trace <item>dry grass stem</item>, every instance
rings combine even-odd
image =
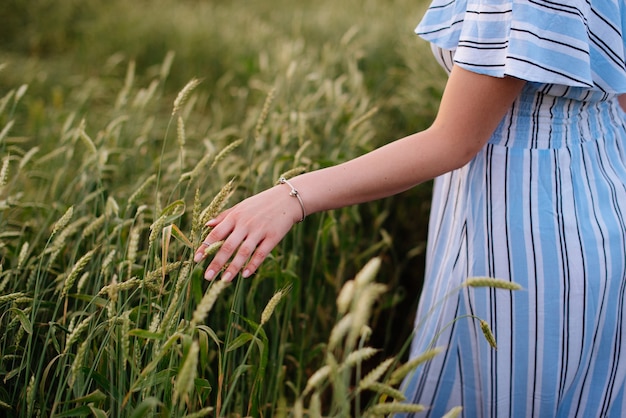
[[[161,314],[157,313],[153,315],[152,319],[148,328],[149,332],[151,332],[155,333],[158,331],[161,321]]]
[[[276,307],[288,290],[284,289],[281,289],[272,296],[272,297],[262,312],[261,316],[261,320],[260,324],[263,325],[267,323],[271,317]]]
[[[22,84],[17,90],[15,96],[15,103],[19,102],[21,99],[25,94],[28,89],[29,86],[26,84]]]
[[[100,271],[102,275],[105,275],[105,273],[109,266],[112,264],[115,257],[117,253],[117,249],[112,249],[106,256],[103,260],[101,266]]]
[[[88,135],[84,129],[84,123],[82,123],[79,132],[79,137],[82,141],[87,147],[90,153],[95,154],[97,154],[97,148],[94,142],[90,136]]]
[[[293,159],[294,160],[294,164],[301,164],[303,159],[303,155],[306,150],[306,149],[310,147],[313,141],[307,140],[300,147],[296,152]],[[294,170],[294,174],[291,175],[293,176],[303,173],[305,171],[306,171],[304,167],[295,167],[295,168],[291,170]],[[286,177],[284,178],[288,178],[290,177]]]
[[[189,180],[189,181],[193,180],[197,178],[206,171],[206,168],[212,155],[209,153],[203,155],[199,162],[196,164],[192,170],[181,175],[180,181]]]
[[[62,288],[61,297],[66,296],[69,291],[74,284],[78,274],[82,272],[83,268],[87,265],[93,256],[96,250],[91,250],[81,257],[76,263],[67,277]]]
[[[354,305],[352,308],[353,316],[352,327],[349,333],[348,338],[349,344],[351,344],[355,341],[357,337],[361,335],[364,330],[364,326],[366,326],[371,314],[371,310],[374,303],[386,290],[386,286],[378,283],[369,283],[362,288],[357,289],[357,294]],[[358,288],[358,283],[355,279],[355,282]]]
[[[188,262],[184,262],[182,266],[181,270],[179,271],[175,287],[175,292],[176,294],[180,294],[187,283],[187,280],[189,276],[189,274],[191,270],[191,263]]]
[[[162,358],[167,354],[177,340],[181,338],[181,333],[180,335],[178,332],[171,335],[168,339],[162,346],[158,347],[155,344],[155,351],[153,356],[150,362],[145,367],[141,372],[140,375],[135,384],[141,383],[144,378],[152,373],[157,367]]]
[[[270,107],[273,102],[275,97],[276,89],[272,88],[268,94],[265,101],[257,122],[255,129],[255,139],[259,139],[261,135],[261,130],[268,116]]]
[[[105,207],[105,216],[108,218],[115,218],[119,216],[119,205],[113,196],[108,196],[107,199]]]
[[[120,331],[121,336],[122,354],[121,353],[122,369],[127,370],[128,359],[130,358],[130,340],[129,336],[131,325],[131,321],[130,317],[131,311],[127,310],[122,314],[121,319],[122,319],[121,332]]]
[[[214,411],[214,407],[205,407],[200,410],[196,412],[188,414],[186,414],[184,418],[202,418],[213,415]]]
[[[296,167],[282,173],[279,177],[280,178],[290,179],[291,178],[304,173],[308,170],[304,167]]]
[[[495,278],[485,277],[471,277],[464,282],[464,286],[469,287],[486,287],[503,289],[508,290],[521,290],[522,288],[519,284],[509,281]]]
[[[28,242],[24,242],[22,246],[19,253],[18,258],[17,269],[21,269],[23,265],[27,258],[30,246]]]
[[[332,329],[329,338],[329,349],[333,349],[339,345],[342,339],[346,336],[348,332],[351,328],[353,319],[352,317],[353,315],[349,313],[340,319],[335,325]]]
[[[153,244],[157,239],[160,233],[161,234],[163,229],[165,225],[166,217],[165,215],[161,215],[150,227],[150,233],[148,241],[149,245],[151,248]]]
[[[194,78],[190,80],[178,94],[174,102],[172,113],[174,115],[179,112],[181,108],[191,92],[200,84],[200,80]]]
[[[212,169],[228,155],[235,149],[238,147],[243,143],[243,139],[237,139],[229,144],[215,156],[214,160],[209,168]]]
[[[14,120],[10,120],[4,127],[0,133],[0,143],[2,143],[4,139],[7,135],[9,131],[10,131],[14,124]]]
[[[351,122],[347,129],[348,134],[349,133],[353,131],[353,130],[365,121],[369,119],[379,111],[378,107],[373,107],[364,114],[355,120]]]
[[[417,413],[425,411],[426,409],[423,405],[415,404],[410,404],[398,402],[393,402],[389,403],[384,403],[375,405],[367,410],[365,416],[370,417],[384,417],[390,414],[401,413]]]
[[[79,293],[79,294],[83,292],[90,276],[91,276],[91,272],[89,271],[85,271],[78,280],[77,283],[77,293]]]
[[[220,240],[206,247],[204,251],[204,255],[207,256],[215,254],[220,249],[224,242],[224,240]]]
[[[140,236],[140,227],[133,227],[130,232],[129,237],[127,256],[127,260],[130,262],[131,266],[136,260],[138,252]]]
[[[445,414],[442,418],[457,418],[461,415],[463,408],[459,406],[453,408]]]
[[[13,96],[15,90],[10,90],[8,93],[3,96],[0,100],[0,115],[2,115],[3,114],[5,110],[7,105]],[[4,67],[0,64],[0,70]],[[1,139],[0,142],[1,144]]]
[[[0,189],[4,187],[7,184],[9,175],[9,158],[5,157],[2,162],[2,166],[0,169]]]
[[[354,280],[347,280],[340,291],[336,301],[337,306],[339,314],[345,314],[348,310],[353,301],[355,293],[355,284]]]
[[[222,280],[214,280],[194,312],[191,323],[192,329],[196,325],[202,323],[213,306],[221,292],[227,287],[228,287],[230,283]]]
[[[394,358],[389,358],[381,363],[365,376],[359,383],[359,388],[364,389],[369,388],[373,383],[378,382],[380,378],[384,375],[391,366],[395,360]]]
[[[366,284],[372,282],[376,276],[380,268],[381,263],[381,259],[379,257],[375,257],[368,262],[357,274],[354,280],[357,287],[360,288]]]
[[[100,215],[99,217],[94,220],[88,225],[85,228],[81,234],[82,239],[90,236],[96,232],[102,229],[106,221],[106,217],[104,215]]]
[[[34,402],[36,391],[36,382],[35,375],[31,375],[28,385],[26,389],[27,409],[28,407],[26,416],[33,416],[33,412]]]
[[[401,382],[403,378],[412,371],[418,366],[423,363],[430,360],[444,351],[444,347],[436,347],[426,351],[420,355],[408,361],[396,369],[391,375],[389,379],[388,384],[395,385]]]
[[[186,139],[185,131],[185,127],[183,119],[180,115],[177,120],[177,142],[180,149],[183,150],[185,145]]]
[[[360,349],[350,352],[346,357],[343,363],[347,367],[352,367],[365,361],[371,358],[380,351],[380,350],[369,347],[365,347]]]
[[[164,315],[162,320],[159,324],[157,330],[159,332],[164,332],[170,329],[170,327],[174,327],[173,322],[175,318],[175,314],[179,312],[179,308],[178,304],[180,299],[179,293],[174,293],[174,294],[169,302],[168,307]]]
[[[138,201],[138,199],[142,196],[146,189],[155,183],[157,179],[157,175],[153,174],[146,179],[139,187],[128,199],[127,208]]]
[[[233,190],[233,182],[232,180],[225,184],[207,207],[206,209],[202,211],[200,218],[201,218],[201,224],[203,225],[211,219],[212,219],[219,214]]]
[[[304,409],[303,402],[301,398],[298,398],[295,402],[293,406],[292,416],[295,418],[304,418]]]
[[[201,214],[202,206],[200,188],[196,188],[194,196],[193,205],[190,238],[192,242],[197,243],[200,237],[199,236],[202,230],[203,226],[201,223]]]
[[[73,216],[74,206],[70,206],[62,216],[54,225],[51,236],[52,236],[56,235],[59,231],[66,227],[69,222]]]
[[[160,68],[159,75],[160,80],[165,80],[168,76],[170,72],[173,61],[175,57],[175,52],[171,50],[169,50],[166,55],[162,63]]]
[[[185,400],[192,391],[194,387],[194,381],[196,377],[198,366],[199,345],[197,341],[193,341],[190,347],[185,360],[177,375],[174,387],[174,405],[179,401]]]
[[[51,254],[48,261],[50,265],[55,261],[62,249],[66,246],[68,242],[71,242],[71,237],[88,221],[89,217],[83,217],[73,222],[65,225],[58,229],[56,237],[53,233],[54,238],[51,244],[44,249],[44,254]]]
[[[304,392],[305,396],[308,393],[312,390],[317,388],[326,381],[330,374],[332,369],[330,365],[323,366],[311,375],[307,382]]]
[[[20,170],[24,169],[30,160],[39,152],[40,148],[38,147],[33,147],[24,154],[22,158],[21,158],[18,166],[19,170]]]
[[[119,289],[117,285],[118,285],[117,274],[114,274],[111,279],[111,283],[107,288],[107,293],[109,298],[112,303],[108,305],[108,309],[112,309],[114,304],[116,303],[118,299]]]
[[[406,400],[404,393],[398,390],[387,384],[382,383],[378,382],[373,382],[366,387],[360,388],[363,390],[369,390],[375,392],[379,394],[388,396],[396,401],[402,401]]]
[[[159,84],[158,80],[153,80],[150,84],[148,88],[141,88],[137,93],[132,103],[132,107],[142,109],[146,107],[146,106],[154,96]]]
[[[15,305],[26,304],[32,304],[32,303],[34,300],[34,298],[26,296],[22,297],[20,297],[15,299],[13,302]],[[28,308],[24,310],[24,312],[27,310],[31,310],[31,307],[28,307]]]
[[[0,304],[1,304],[13,301],[19,298],[25,297],[28,295],[27,294],[20,292],[15,292],[17,293],[13,293],[4,295],[0,295]]]
[[[94,315],[92,314],[82,320],[77,326],[72,329],[66,338],[66,342],[64,352],[66,352],[70,349],[74,342],[76,342],[84,331],[87,330]]]
[[[489,325],[486,321],[482,320],[480,320],[480,326],[483,333],[487,341],[490,345],[493,348],[497,350],[497,345],[495,337],[492,332]]]
[[[126,105],[128,99],[128,95],[134,83],[135,71],[136,64],[134,60],[130,60],[128,64],[126,74],[123,88],[120,91],[117,97],[115,105],[115,109],[120,109]]]
[[[116,281],[102,287],[98,293],[100,295],[108,294],[109,296],[113,295],[117,295],[119,292],[132,289],[134,288],[138,288],[142,286],[142,281],[137,278],[129,278],[131,279],[121,282]]]
[[[322,418],[322,408],[321,397],[318,392],[314,392],[311,396],[309,403],[308,414],[308,418]]]
[[[160,267],[154,270],[149,271],[144,277],[144,282],[148,283],[153,282],[160,282],[162,276],[171,273],[171,272],[180,268],[185,264],[181,261],[177,261],[175,262],[167,263],[164,269]]]

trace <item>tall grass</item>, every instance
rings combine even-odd
[[[428,185],[402,197],[312,216],[295,227],[253,278],[228,284],[202,280],[202,267],[192,263],[193,251],[206,233],[204,222],[223,207],[273,184],[278,177],[341,162],[427,123],[433,114],[443,75],[434,68],[425,45],[417,44],[409,32],[422,11],[410,2],[347,2],[344,9],[331,2],[303,2],[301,8],[267,7],[261,2],[190,2],[178,4],[161,0],[149,21],[140,7],[117,1],[73,26],[77,31],[61,33],[46,57],[38,49],[22,55],[17,47],[0,55],[0,140],[0,328],[0,409],[14,416],[353,416],[378,415],[400,408],[396,374],[412,324],[408,318],[397,341],[385,317],[411,314],[397,308],[404,299],[411,306],[418,295],[400,281],[420,252],[426,220],[415,221],[415,213],[427,213]],[[416,232],[414,237],[402,236],[401,230]],[[76,15],[63,8],[61,18]],[[372,280],[379,270],[381,284]]]

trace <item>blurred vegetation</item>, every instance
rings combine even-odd
[[[235,0],[231,1],[169,0],[142,1],[6,0],[0,4],[0,124],[2,161],[7,161],[7,180],[0,190],[1,292],[33,294],[28,286],[38,282],[48,299],[57,285],[89,250],[96,251],[87,268],[95,277],[83,294],[95,294],[112,279],[100,267],[114,248],[121,259],[116,263],[138,277],[159,266],[160,256],[147,240],[165,209],[182,200],[187,209],[174,220],[182,232],[189,234],[194,220],[191,210],[198,201],[206,206],[226,183],[234,178],[237,189],[229,204],[271,185],[280,173],[295,168],[309,170],[344,161],[386,142],[426,127],[434,116],[445,78],[425,43],[412,34],[427,2],[406,0],[288,1]],[[302,385],[321,357],[320,349],[304,350],[325,343],[336,318],[334,301],[341,287],[374,255],[382,258],[380,280],[390,287],[372,312],[373,346],[385,348],[376,358],[398,354],[404,357],[422,277],[430,188],[427,183],[401,195],[378,202],[313,216],[294,230],[254,279],[241,284],[209,322],[213,330],[226,323],[234,303],[242,317],[254,318],[277,287],[294,286],[288,303],[269,332],[287,347],[298,380],[291,380],[295,386]],[[40,266],[50,255],[50,232],[70,206],[80,227],[105,217],[102,235],[84,240],[76,230],[58,256],[43,271]],[[1,370],[10,388],[0,392],[0,402],[27,386],[29,379],[13,372],[5,361]],[[172,104],[183,87],[195,77],[200,81],[181,111],[172,116]],[[202,157],[216,155],[239,139],[244,142],[209,169]],[[198,267],[189,278],[197,304],[205,287]],[[190,256],[188,247],[172,248],[175,259],[184,260]],[[78,318],[95,307],[81,305],[78,297],[73,309]],[[6,354],[12,337],[24,337],[14,333],[5,337],[0,348]],[[24,309],[36,323],[51,320]],[[181,306],[180,317],[189,319],[193,308]],[[138,202],[136,193],[147,181],[150,185]],[[169,299],[155,298],[151,304],[167,306]],[[131,231],[140,232],[140,243],[131,241]],[[129,247],[137,260],[127,266]],[[36,347],[36,337],[24,349]],[[273,359],[279,369],[283,357]],[[158,184],[149,183],[155,174]]]

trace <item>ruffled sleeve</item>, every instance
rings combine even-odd
[[[416,33],[428,41],[443,49],[455,50],[454,63],[468,70],[497,77],[508,75],[534,82],[597,89],[611,93],[626,93],[626,40],[624,36],[626,25],[626,6],[624,0],[573,0],[567,1],[531,0],[434,0],[416,29]]]

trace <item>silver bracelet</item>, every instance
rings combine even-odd
[[[303,222],[306,216],[306,210],[303,202],[298,191],[286,178],[282,177],[278,179],[278,183],[283,184],[287,184],[291,189],[289,195],[297,198],[300,205],[301,206],[302,216],[298,223]]]

